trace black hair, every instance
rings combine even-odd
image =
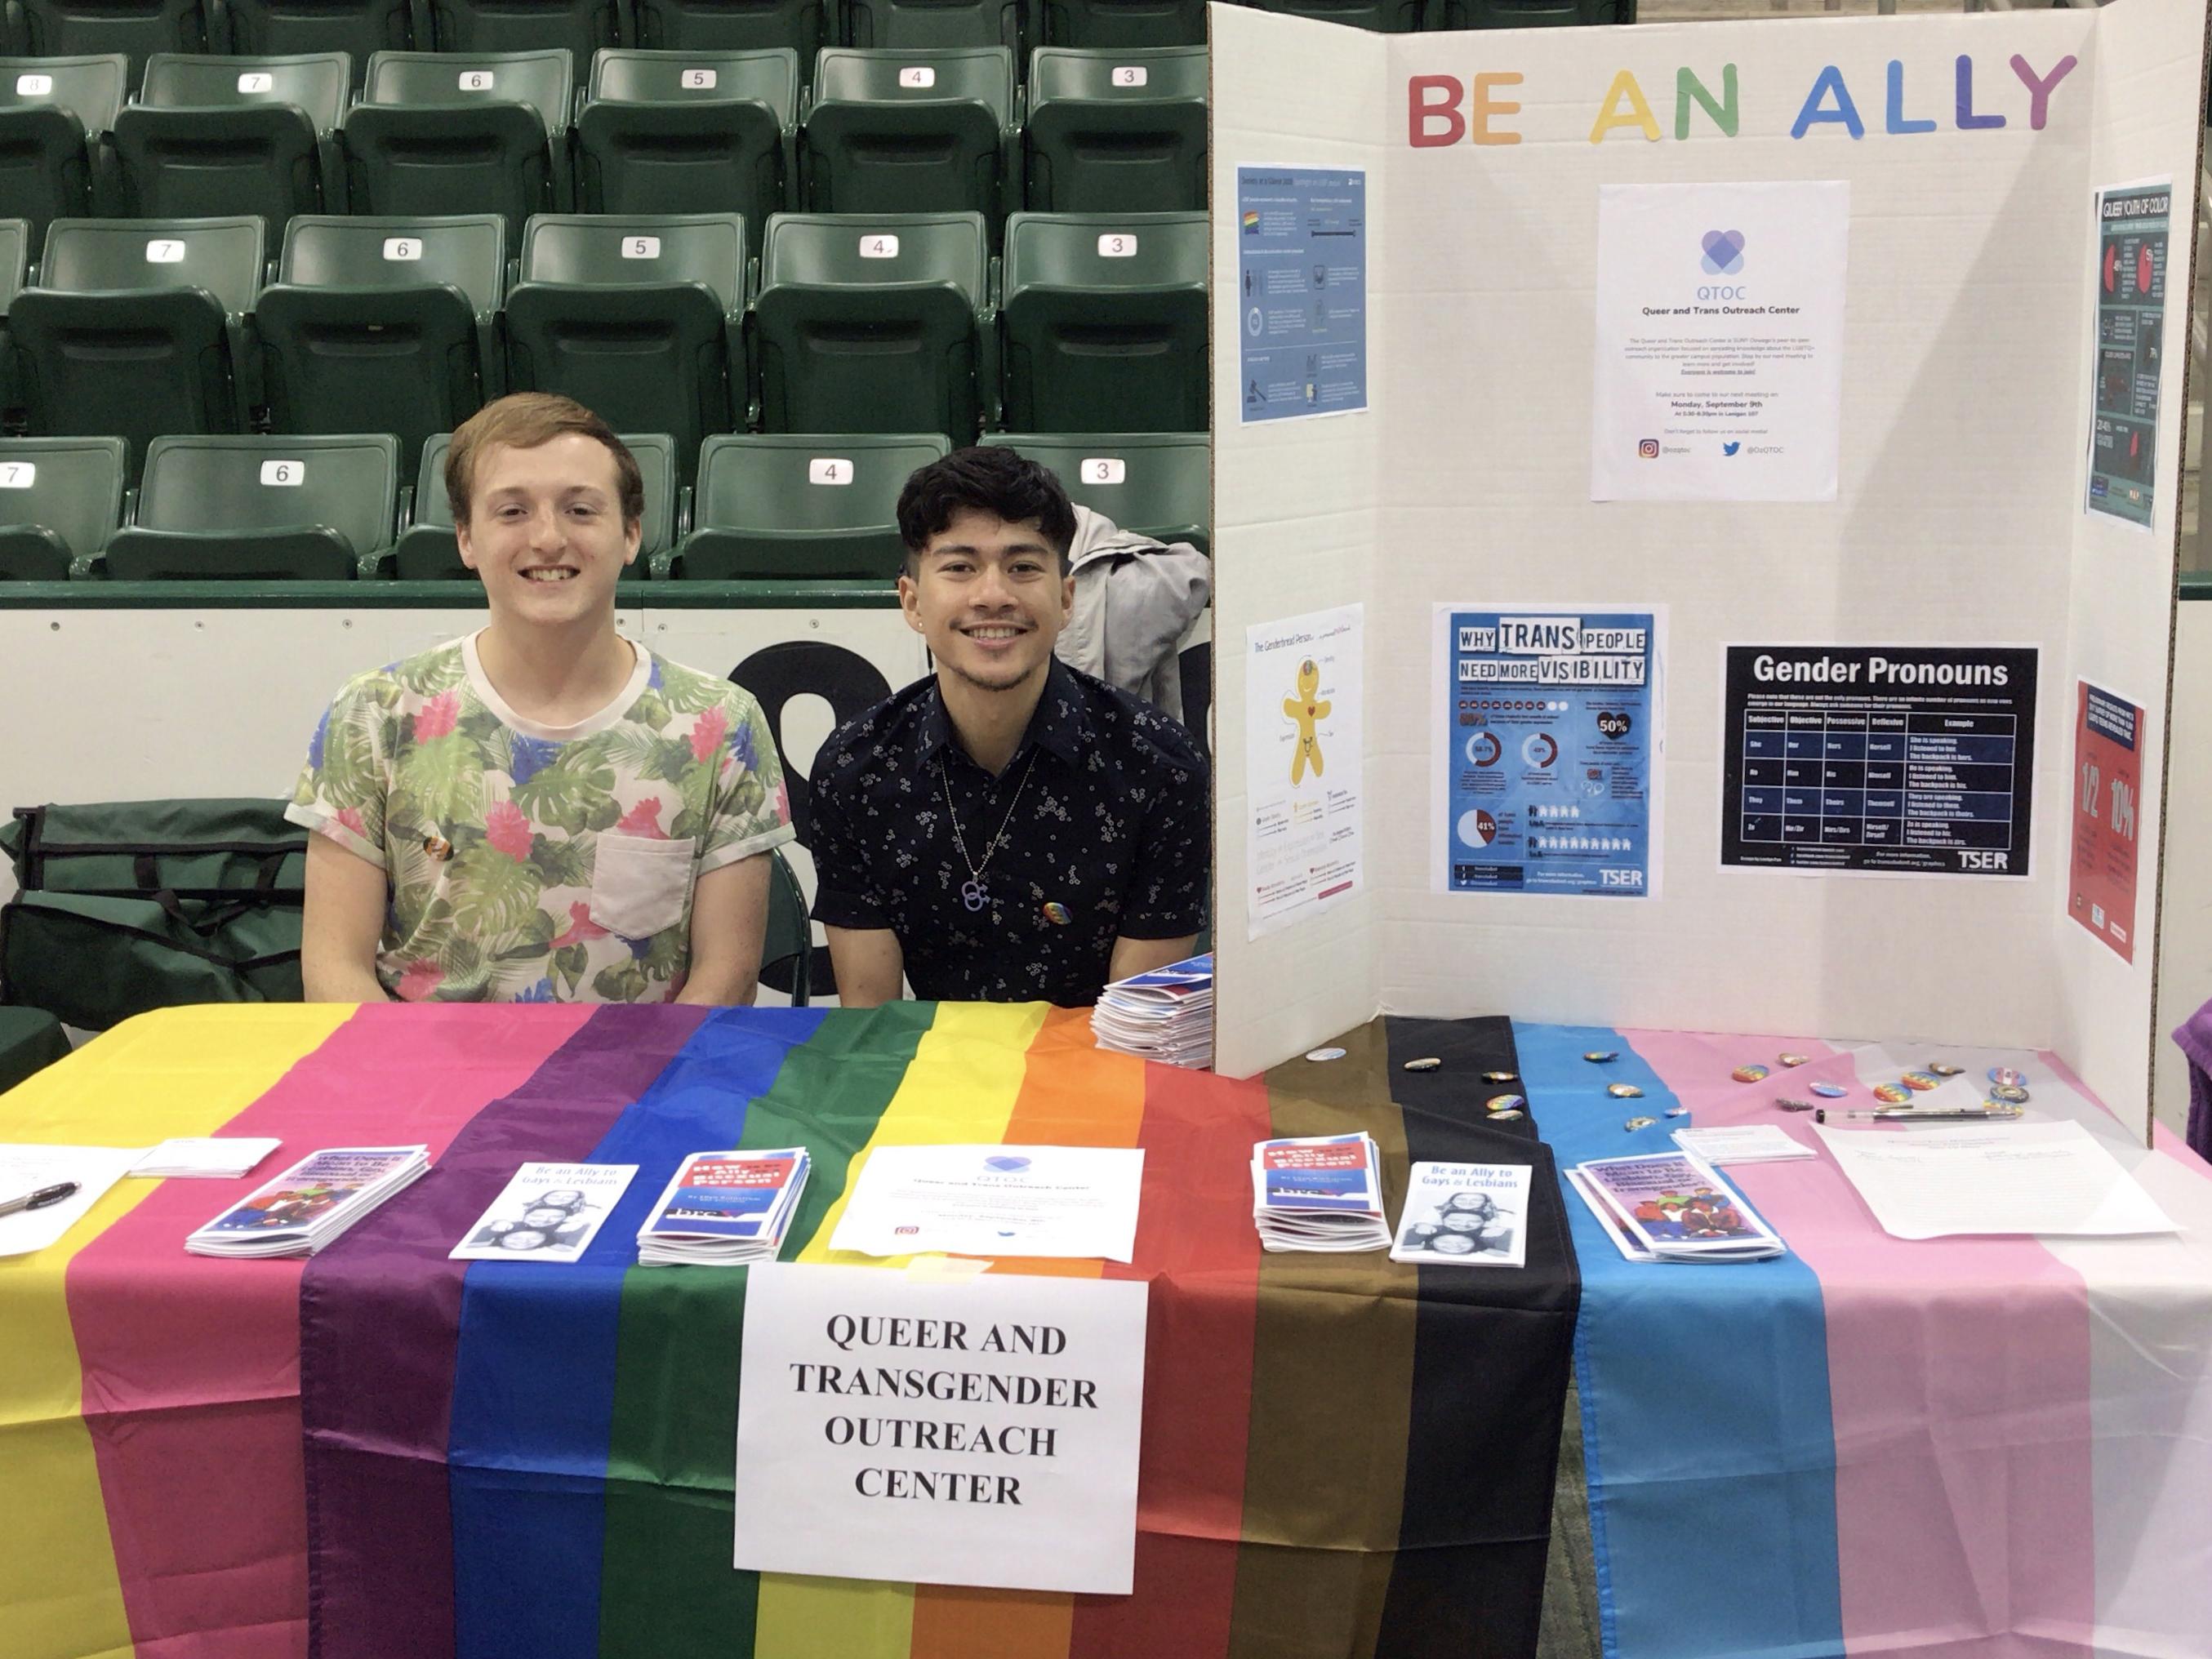
[[[945,531],[959,511],[970,508],[988,512],[1011,524],[1036,520],[1045,541],[1054,551],[1064,575],[1076,527],[1073,506],[1056,476],[1046,467],[1002,445],[963,447],[915,471],[905,483],[896,513],[909,575],[914,574],[918,556],[931,538]]]

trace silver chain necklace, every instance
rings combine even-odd
[[[981,877],[1001,844],[1011,818],[1019,801],[1035,763],[1036,752],[1033,749],[1011,802],[996,833],[988,845],[981,864],[974,860],[968,853],[954,805],[946,767],[941,751],[938,758],[938,768],[953,837],[963,864],[969,867],[969,878],[960,889],[963,903],[970,913],[982,911],[990,896]]]

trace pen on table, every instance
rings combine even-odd
[[[1937,1121],[2013,1121],[2023,1115],[2022,1109],[2015,1106],[1935,1109],[1923,1109],[1908,1106],[1869,1109],[1849,1109],[1836,1114],[1825,1108],[1815,1111],[1815,1122],[1826,1122],[1833,1118],[1850,1120]]]
[[[79,1191],[79,1182],[65,1182],[16,1198],[0,1202],[0,1217],[19,1212],[40,1209],[64,1200]]]

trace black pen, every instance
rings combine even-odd
[[[19,1212],[40,1209],[64,1200],[79,1190],[79,1183],[72,1181],[60,1183],[33,1192],[21,1197],[0,1202],[0,1217]]]

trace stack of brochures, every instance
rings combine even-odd
[[[1212,1063],[1214,958],[1210,952],[1106,985],[1092,1015],[1093,1031],[1099,1047],[1190,1068],[1203,1069]]]
[[[806,1184],[811,1160],[805,1148],[696,1152],[686,1157],[638,1233],[639,1261],[644,1264],[742,1264],[775,1260]]]
[[[429,1166],[427,1145],[401,1146],[332,1148],[313,1152],[253,1192],[248,1198],[188,1236],[185,1249],[198,1255],[249,1257],[313,1255],[427,1171]]]
[[[1784,1254],[1784,1245],[1720,1174],[1703,1160],[1685,1152],[1595,1159],[1568,1169],[1567,1178],[1625,1256],[1632,1261],[1713,1262],[1762,1259]]]
[[[1251,1162],[1256,1226],[1265,1249],[1271,1251],[1363,1251],[1386,1248],[1391,1240],[1382,1207],[1378,1152],[1371,1138],[1363,1132],[1329,1137],[1273,1139],[1255,1143]]]
[[[282,1143],[276,1138],[218,1137],[170,1139],[155,1146],[130,1169],[135,1176],[164,1178],[242,1178]]]

